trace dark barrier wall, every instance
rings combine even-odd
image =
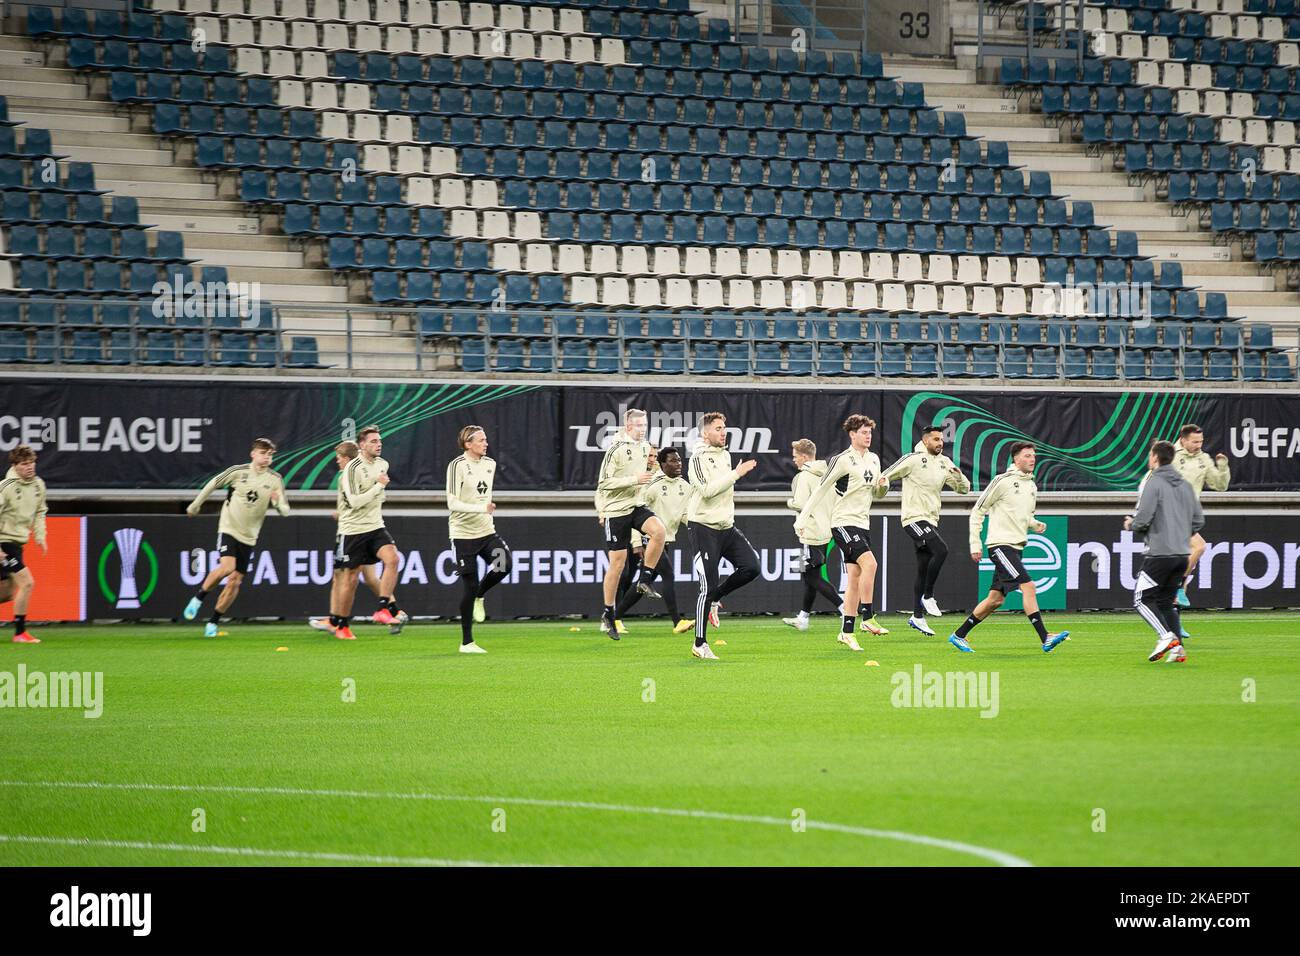
[[[384,457],[389,461],[394,490],[442,489],[447,462],[458,453],[456,438],[461,427],[472,422],[486,427],[501,467],[497,480],[501,487],[552,489],[558,487],[558,396],[550,391],[517,384],[266,383],[228,382],[91,380],[33,381],[0,380],[0,452],[22,441],[41,451],[40,473],[51,486],[91,488],[197,488],[229,465],[248,460],[251,439],[267,435],[279,444],[275,465],[291,489],[335,488],[334,446],[366,425],[379,424],[384,432]]]
[[[215,564],[216,517],[90,516],[84,555],[89,618],[174,618],[209,568]],[[502,516],[496,524],[516,554],[513,577],[489,598],[489,612],[501,616],[596,615],[600,606],[600,581],[605,567],[599,527],[594,519]],[[1110,517],[1047,515],[1048,533],[1033,536],[1024,558],[1046,609],[1128,608],[1141,547]],[[1193,603],[1203,607],[1269,607],[1297,605],[1296,578],[1300,555],[1300,516],[1212,517],[1206,533],[1212,549],[1202,561]],[[303,617],[327,612],[334,525],[328,518],[270,516],[263,529],[262,544],[235,609],[237,616]],[[460,593],[446,536],[446,518],[411,516],[388,521],[404,559],[397,592],[402,605],[412,614],[454,616]],[[801,593],[798,550],[788,517],[742,517],[738,523],[759,552],[763,577],[725,601],[730,612],[794,612]],[[881,566],[878,589],[882,611],[905,611],[911,607],[914,553],[896,518],[876,517],[871,529]],[[980,571],[966,552],[967,518],[955,513],[944,518],[941,528],[952,552],[936,594],[941,607],[955,612],[972,607],[980,595]],[[692,608],[691,554],[682,540],[674,554],[681,607]],[[372,594],[360,590],[356,612],[367,615],[375,608]],[[831,556],[832,581],[839,583],[840,560]]]
[[[1134,489],[1145,468],[1145,452],[1154,438],[1174,438],[1180,425],[1193,420],[1206,429],[1206,451],[1229,454],[1236,490],[1300,490],[1300,395],[1284,392],[1099,391],[810,389],[704,388],[667,389],[495,384],[389,384],[352,382],[138,381],[119,379],[60,381],[10,377],[0,379],[0,452],[24,441],[41,451],[40,472],[52,486],[68,488],[196,488],[213,474],[247,457],[250,439],[266,434],[281,446],[275,464],[292,489],[330,489],[336,479],[331,448],[366,424],[379,424],[385,433],[384,456],[390,461],[395,489],[442,489],[446,463],[457,454],[456,434],[468,422],[487,427],[502,490],[593,488],[602,452],[626,407],[643,407],[650,412],[652,443],[692,449],[699,416],[716,409],[727,414],[733,455],[757,458],[760,467],[739,486],[752,491],[788,488],[790,441],[812,438],[826,457],[847,445],[839,425],[850,412],[866,413],[880,424],[872,447],[887,465],[912,448],[922,427],[936,422],[946,429],[952,455],[979,488],[1006,466],[1009,442],[1025,437],[1039,443],[1039,483],[1044,490],[1105,491]]]

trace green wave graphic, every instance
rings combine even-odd
[[[326,472],[334,463],[334,448],[340,440],[340,426],[344,419],[352,418],[358,428],[372,424],[378,425],[386,434],[396,434],[437,416],[457,409],[491,402],[536,390],[537,385],[452,385],[373,383],[345,383],[332,390],[332,403],[307,436],[296,436],[305,443],[277,453],[275,466],[283,475],[287,488],[314,489],[325,472],[330,477],[322,486],[331,490],[337,484],[337,474]]]
[[[909,399],[900,422],[900,448],[905,451],[913,446],[920,410],[925,407],[924,424],[952,419],[956,424],[950,455],[971,470],[972,487],[979,489],[1006,467],[1007,447],[1019,439],[1033,441],[1037,447],[1036,481],[1045,491],[1066,487],[1085,490],[1134,490],[1146,470],[1147,449],[1156,438],[1170,438],[1181,424],[1192,419],[1200,401],[1196,395],[1181,393],[1119,393],[1108,419],[1095,434],[1075,446],[1057,446],[1047,436],[1030,434],[975,403],[941,392],[920,392]]]

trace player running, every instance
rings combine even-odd
[[[726,418],[721,412],[708,412],[701,417],[698,428],[699,440],[693,450],[688,470],[688,478],[696,493],[689,501],[687,516],[690,536],[695,552],[694,567],[700,583],[695,618],[695,634],[692,656],[706,660],[718,660],[706,639],[707,623],[719,628],[720,599],[755,579],[760,571],[758,556],[742,532],[734,526],[734,486],[736,481],[753,470],[758,463],[751,458],[732,468],[730,454],[726,449]],[[718,565],[724,557],[733,565],[733,572],[723,581],[718,581]]]
[[[360,568],[361,581],[378,598],[382,598],[383,592],[380,577],[375,571],[373,564],[365,563]],[[342,444],[349,447],[349,453],[346,457],[336,448],[335,460],[337,468],[341,472],[351,458],[356,457],[358,450],[354,442],[346,442]],[[389,634],[394,635],[400,634],[410,619],[406,611],[399,609],[396,613],[396,623],[389,625]],[[309,619],[309,625],[316,629],[333,633],[335,629],[328,616]],[[343,507],[342,489],[338,489],[335,510],[331,512],[331,520],[337,522]]]
[[[689,482],[682,477],[683,464],[680,452],[673,448],[664,448],[656,454],[661,473],[650,480],[645,489],[645,503],[665,525],[665,546],[658,563],[651,569],[661,583],[662,595],[676,633],[684,633],[694,626],[692,621],[680,616],[675,591],[674,570],[668,545],[674,544],[677,532],[686,520],[687,508],[695,492]],[[616,623],[621,624],[623,617],[644,595],[632,583],[634,572],[632,561],[625,564],[619,584],[621,594],[614,613]],[[633,528],[631,550],[635,554],[639,548],[644,549],[644,540],[640,540],[640,533]]]
[[[9,454],[10,468],[0,483],[0,576],[6,580],[14,600],[14,643],[39,644],[40,640],[27,632],[26,617],[35,584],[34,576],[23,560],[23,548],[31,537],[43,553],[47,553],[46,538],[46,485],[36,474],[37,454],[28,445],[18,445]],[[9,598],[0,598],[2,603]]]
[[[839,610],[841,599],[837,589],[823,575],[827,569],[828,546],[831,540],[830,520],[831,500],[826,496],[816,513],[810,515],[803,533],[797,536],[801,546],[803,594],[801,610],[794,618],[783,618],[783,623],[800,631],[807,631],[809,619],[817,595],[821,594]],[[802,438],[792,443],[792,460],[797,472],[792,482],[791,496],[785,505],[799,515],[827,469],[826,463],[816,459],[816,445],[810,439]]]
[[[217,565],[206,577],[183,611],[184,620],[193,621],[213,588],[224,579],[226,583],[217,598],[214,610],[204,630],[204,637],[218,637],[220,619],[229,609],[239,593],[245,574],[251,570],[258,537],[269,508],[274,507],[282,517],[291,513],[282,477],[270,467],[276,450],[276,444],[268,438],[257,438],[252,443],[249,463],[231,467],[215,476],[202,488],[186,510],[187,517],[195,517],[200,513],[203,503],[216,491],[224,489],[227,495],[220,512],[217,547],[219,558]]]
[[[655,451],[645,439],[648,419],[645,410],[629,409],[624,414],[624,426],[614,437],[602,460],[595,497],[596,508],[604,527],[609,564],[603,582],[603,608],[600,630],[616,641],[621,633],[616,623],[615,607],[618,585],[628,554],[631,529],[639,530],[645,538],[645,547],[635,589],[642,596],[660,597],[651,586],[655,568],[659,563],[666,539],[664,523],[645,504],[645,490],[651,480],[656,463]]]
[[[1069,631],[1048,634],[1037,603],[1035,585],[1023,566],[1022,553],[1030,530],[1042,534],[1047,526],[1035,518],[1037,488],[1033,476],[1037,448],[1028,441],[1017,441],[1011,444],[1011,466],[993,479],[977,500],[970,517],[969,543],[971,558],[977,563],[981,560],[983,549],[980,536],[985,517],[989,518],[987,544],[994,569],[994,576],[987,595],[947,641],[960,651],[970,653],[974,651],[965,638],[968,633],[1003,604],[1006,592],[1018,588],[1022,596],[1024,612],[1038,635],[1044,652],[1049,652],[1068,638]]]
[[[496,462],[487,456],[488,440],[484,428],[469,424],[460,431],[458,441],[463,453],[449,463],[446,473],[446,497],[449,514],[449,534],[456,556],[457,571],[463,584],[460,608],[462,635],[461,653],[481,654],[487,652],[473,640],[473,624],[486,621],[485,594],[509,575],[512,565],[512,554],[506,542],[496,532],[493,516],[497,506],[491,501]],[[480,581],[478,563],[480,556],[488,564],[488,572]]]
[[[912,453],[904,456],[886,470],[882,478],[887,488],[893,480],[902,479],[901,525],[904,531],[913,542],[918,560],[914,585],[914,611],[908,622],[909,626],[928,636],[936,634],[927,622],[927,615],[943,616],[934,597],[934,588],[948,555],[948,547],[938,531],[942,489],[946,486],[963,495],[970,492],[971,483],[950,458],[943,454],[944,441],[942,428],[932,425],[924,430]]]
[[[397,577],[399,558],[394,540],[383,523],[382,508],[386,488],[390,482],[388,462],[381,457],[382,437],[378,426],[368,426],[360,430],[357,443],[345,442],[336,447],[336,456],[345,462],[339,477],[340,509],[334,559],[335,570],[331,591],[331,613],[329,622],[336,637],[345,640],[356,639],[350,628],[350,616],[360,569],[363,564],[382,562],[384,567],[380,580],[380,609],[370,618],[376,623],[391,625],[398,623],[399,609],[393,596]]]
[[[863,616],[863,630],[877,636],[889,633],[876,619],[873,610],[874,585],[877,563],[871,549],[869,517],[873,500],[884,496],[888,487],[878,484],[882,469],[878,457],[869,451],[875,422],[865,415],[853,414],[845,420],[842,427],[849,437],[851,446],[829,460],[827,470],[796,519],[796,532],[802,537],[809,532],[813,517],[824,501],[832,501],[830,520],[834,540],[842,554],[847,577],[843,606],[843,625],[837,640],[854,651],[862,651],[854,635],[856,611]],[[838,497],[829,498],[832,492]]]
[[[1124,528],[1144,541],[1144,553],[1135,588],[1134,605],[1140,615],[1156,631],[1158,640],[1148,660],[1154,662],[1168,654],[1168,661],[1185,662],[1186,653],[1180,639],[1181,628],[1175,594],[1185,572],[1192,537],[1205,523],[1198,495],[1172,464],[1176,455],[1174,444],[1157,440],[1149,453],[1149,474],[1144,482],[1135,514],[1125,519]]]
[[[1174,468],[1191,487],[1198,500],[1206,487],[1213,491],[1227,491],[1230,479],[1229,458],[1223,453],[1217,454],[1211,463],[1210,456],[1202,450],[1204,441],[1204,432],[1197,424],[1187,424],[1180,429],[1177,449],[1172,464]],[[1197,532],[1191,539],[1188,565],[1184,579],[1176,594],[1176,601],[1181,608],[1191,606],[1185,590],[1191,585],[1196,567],[1207,546],[1204,538]]]

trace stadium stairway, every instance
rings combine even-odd
[[[31,38],[13,33],[0,34],[0,81],[8,100],[11,119],[49,130],[55,151],[71,161],[93,162],[97,187],[138,199],[141,222],[183,234],[187,257],[197,260],[193,266],[225,266],[231,282],[259,283],[262,298],[280,307],[284,348],[296,334],[315,337],[322,364],[345,365],[347,318],[340,307],[368,302],[363,292],[351,293],[323,263],[314,263],[286,237],[264,231],[258,217],[234,195],[224,196],[173,142],[154,134],[144,113],[126,115],[108,99],[104,84],[66,68],[66,48],[56,45],[43,52]],[[366,354],[354,357],[355,366],[397,370],[417,367],[410,341],[388,337],[392,320],[354,315],[351,320],[352,331],[366,335]],[[293,308],[288,304],[339,308],[337,314]]]

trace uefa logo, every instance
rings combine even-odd
[[[1065,608],[1066,591],[1065,572],[1065,558],[1068,548],[1068,518],[1064,516],[1037,516],[1048,527],[1043,534],[1029,533],[1022,555],[1022,563],[1034,584],[1040,607],[1046,610],[1060,610]],[[994,567],[991,559],[986,555],[979,563],[979,592],[981,596],[986,593],[993,579]],[[1019,610],[1022,606],[1019,591],[1013,591],[1006,595],[1005,610]]]

